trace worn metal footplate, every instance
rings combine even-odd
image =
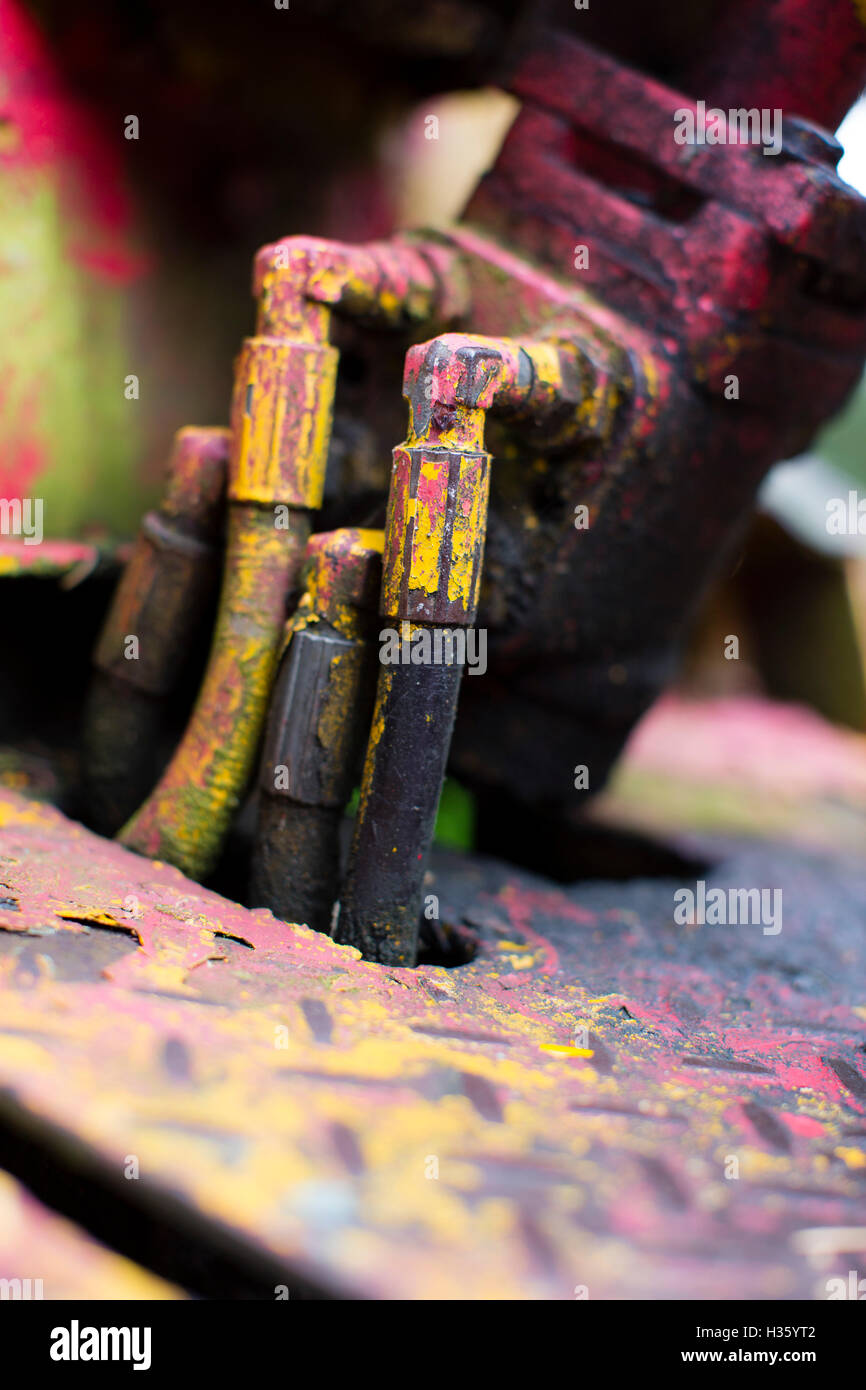
[[[866,868],[852,841],[863,832],[866,741],[809,720],[814,755],[801,769],[798,809],[780,842],[756,837],[754,825],[704,828],[691,807],[680,877],[560,887],[478,857],[435,852],[425,887],[443,928],[459,935],[472,959],[462,966],[383,967],[324,935],[227,902],[163,863],[144,859],[9,791],[0,799],[0,1162],[37,1190],[54,1174],[47,1197],[75,1221],[82,1184],[89,1183],[116,1232],[131,1229],[141,1214],[189,1237],[173,1242],[176,1269],[151,1268],[197,1293],[195,1272],[183,1263],[193,1246],[221,1251],[224,1269],[266,1298],[279,1286],[327,1294],[403,1298],[826,1298],[827,1279],[843,1276],[866,1247],[866,1002],[863,992]],[[677,892],[751,886],[770,892],[768,916],[748,925],[676,925]],[[660,742],[650,729],[597,814],[626,817]],[[842,805],[852,830],[829,849],[807,831]],[[751,702],[749,718],[769,749],[776,710]],[[652,786],[661,805],[678,778],[653,769]],[[755,773],[765,792],[782,781],[784,767]],[[676,710],[677,739],[689,736],[688,708]]]

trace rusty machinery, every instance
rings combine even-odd
[[[128,846],[201,878],[212,872],[259,763],[259,823],[250,897],[288,920],[305,920],[383,962],[414,962],[425,864],[446,763],[477,793],[485,838],[518,859],[532,841],[540,858],[574,808],[573,764],[587,766],[590,793],[601,786],[629,731],[669,677],[686,622],[774,460],[799,451],[857,382],[866,348],[866,204],[834,172],[840,146],[822,127],[835,127],[856,96],[864,65],[864,34],[848,0],[826,5],[818,21],[798,0],[781,0],[762,12],[740,5],[710,58],[655,80],[580,38],[536,25],[525,32],[503,84],[523,103],[500,153],[454,228],[355,245],[294,236],[266,246],[254,260],[258,320],[237,361],[228,448],[221,431],[182,435],[163,509],[147,522],[98,647],[99,688],[92,700],[92,794],[102,822]],[[151,718],[209,579],[223,468],[227,496],[222,590],[208,668],[186,730],[166,770],[135,813],[110,792]],[[345,473],[344,526],[318,533],[342,345],[369,356],[373,381],[356,414],[383,459],[396,440],[400,359],[409,430],[394,450],[386,510]],[[761,144],[676,143],[675,114],[746,106],[784,111],[782,147],[769,158]],[[466,630],[477,623],[489,637],[489,670],[483,680],[463,680]],[[133,629],[148,652],[133,681],[137,712],[124,703],[121,643]],[[338,882],[341,814],[358,779],[361,796],[347,868]],[[376,661],[381,628],[399,632],[409,660]],[[423,646],[439,639],[443,658],[425,662]],[[757,23],[776,62],[755,44]]]

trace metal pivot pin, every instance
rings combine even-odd
[[[339,833],[343,812],[358,779],[375,687],[375,647],[372,638],[381,576],[382,532],[348,528],[312,536],[307,549],[306,591],[286,630],[287,642],[272,696],[260,770],[258,823],[249,896],[251,906],[268,906],[279,918],[327,932],[339,885]]]

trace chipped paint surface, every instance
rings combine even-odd
[[[41,1296],[46,1300],[119,1300],[150,1301],[184,1298],[183,1292],[159,1279],[128,1260],[108,1250],[35,1200],[30,1193],[6,1173],[0,1170],[0,1279],[29,1281],[30,1297],[37,1297],[37,1279]]]
[[[849,1268],[851,1231],[864,1235],[866,1099],[863,909],[866,891],[863,859],[804,858],[796,848],[716,848],[713,882],[779,882],[785,894],[785,931],[770,939],[751,929],[676,928],[671,917],[674,884],[665,880],[559,888],[489,862],[448,855],[434,859],[429,890],[439,895],[442,918],[477,937],[477,958],[459,969],[381,967],[321,935],[239,907],[192,883],[169,865],[144,861],[66,821],[56,810],[1,794],[0,1080],[27,1109],[76,1134],[110,1162],[137,1152],[146,1182],[181,1195],[192,1208],[330,1290],[384,1297],[573,1297],[581,1284],[595,1297],[822,1297],[825,1280]],[[836,901],[832,887],[844,862],[846,894]],[[739,1178],[725,1176],[730,1157],[738,1159]],[[807,1231],[828,1231],[819,1250]]]
[[[477,608],[488,502],[490,454],[464,453],[436,447],[426,450],[417,446],[395,448],[387,523],[387,540],[383,575],[382,614],[388,618],[455,624],[470,622]]]
[[[327,622],[342,636],[351,639],[362,635],[376,611],[381,584],[381,556],[385,537],[381,530],[350,527],[342,527],[338,531],[317,533],[311,537],[307,547],[304,570],[305,592],[294,617],[287,626],[286,641],[300,615],[302,620],[312,614]]]

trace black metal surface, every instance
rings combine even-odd
[[[348,872],[334,934],[337,941],[357,946],[367,959],[410,966],[415,960],[427,847],[431,844],[462,676],[462,665],[400,665],[382,669]]]

